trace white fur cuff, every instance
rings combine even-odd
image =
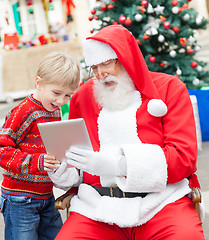
[[[158,145],[146,144],[132,144],[128,145],[123,145],[123,149],[127,163],[127,178],[121,177],[117,177],[117,184],[123,191],[130,192],[159,192],[163,190],[166,186],[167,182],[167,165],[165,156],[163,150]]]

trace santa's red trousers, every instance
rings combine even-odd
[[[58,234],[55,240],[71,240],[73,239],[88,240],[147,240],[201,240],[205,239],[203,233],[202,227],[193,203],[186,197],[185,197],[173,203],[169,204],[166,206],[149,221],[147,223],[137,227],[127,228],[121,228],[116,225],[110,225],[105,223],[94,221],[79,214],[74,212],[72,212],[69,218],[65,222],[61,230]]]

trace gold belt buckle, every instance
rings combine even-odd
[[[110,196],[113,197],[114,197],[113,191],[114,190],[112,189],[117,187],[117,185],[112,185],[114,186],[110,186]]]
[[[110,186],[110,196],[113,197],[114,197],[113,188],[116,188],[118,186],[116,185],[112,185],[114,186]],[[125,192],[122,192],[123,196],[123,198],[127,197],[125,196]]]

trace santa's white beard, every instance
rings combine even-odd
[[[110,110],[119,110],[123,109],[129,105],[133,91],[136,89],[134,84],[124,68],[123,68],[120,75],[118,76],[109,75],[103,80],[94,79],[94,92],[95,98],[99,105]],[[108,81],[112,81],[116,82],[116,86],[106,86],[104,83]]]

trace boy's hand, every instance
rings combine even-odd
[[[59,165],[60,165],[60,161],[55,158],[56,157],[48,154],[45,154],[44,157],[44,170],[48,172],[54,172],[54,170],[58,169]]]

